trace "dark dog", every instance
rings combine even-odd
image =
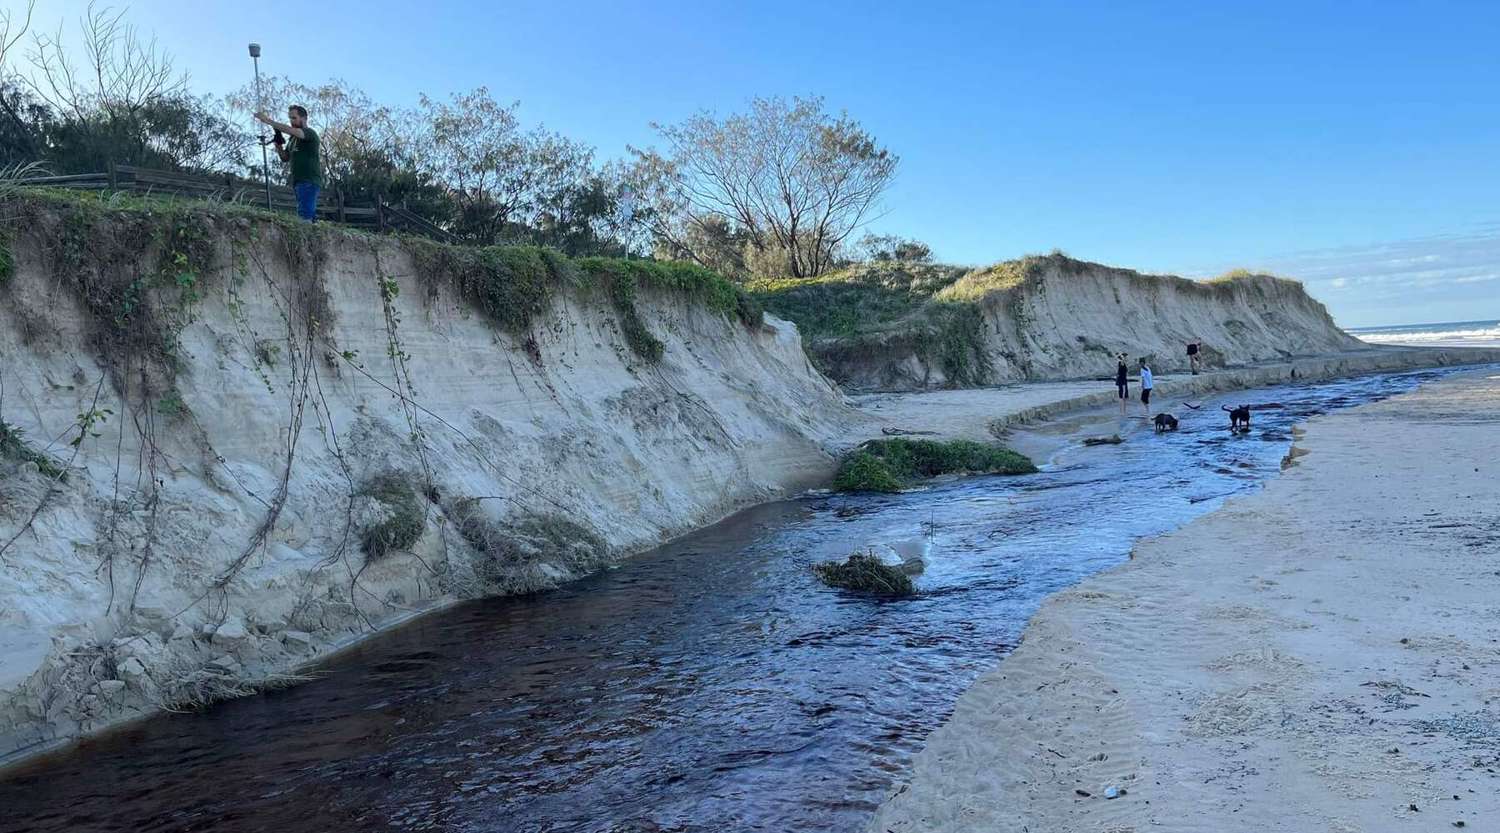
[[[1166,413],[1159,413],[1154,417],[1155,429],[1157,433],[1168,431],[1177,431],[1179,423],[1178,419],[1171,415]]]
[[[1250,431],[1250,407],[1245,405],[1232,408],[1225,406],[1221,406],[1221,409],[1229,413],[1231,422],[1231,431]]]

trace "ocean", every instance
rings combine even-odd
[[[1376,344],[1429,346],[1500,347],[1500,320],[1481,320],[1475,321],[1403,325],[1379,327],[1348,328],[1347,332],[1364,341]]]

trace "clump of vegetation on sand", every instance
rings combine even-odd
[[[824,583],[831,587],[880,595],[901,597],[914,595],[915,591],[914,583],[901,567],[884,563],[873,554],[855,552],[844,562],[831,561],[814,565],[814,572]]]
[[[1038,470],[1030,459],[1006,447],[964,440],[944,441],[901,439],[870,440],[845,457],[835,475],[834,488],[840,491],[896,492],[916,481],[948,473],[993,474],[1032,474]]]
[[[25,440],[20,429],[0,419],[0,459],[6,459],[18,462],[35,464],[42,475],[58,480],[64,476],[64,471],[51,457],[34,449]]]
[[[409,481],[398,472],[385,472],[372,477],[359,491],[360,495],[371,497],[381,504],[388,512],[385,519],[366,528],[361,534],[362,549],[370,560],[378,559],[391,552],[408,549],[419,539],[425,526],[425,511]]]

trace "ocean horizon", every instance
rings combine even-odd
[[[1389,345],[1488,347],[1500,347],[1500,319],[1481,320],[1346,328],[1347,332],[1368,343]]]

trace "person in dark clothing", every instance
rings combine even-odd
[[[320,160],[320,142],[317,132],[308,126],[308,112],[302,105],[291,105],[288,109],[288,123],[277,122],[264,112],[256,112],[255,118],[273,128],[276,150],[282,161],[290,163],[290,180],[296,195],[298,216],[309,222],[316,221],[317,201],[322,182]],[[290,141],[284,140],[283,134],[290,136]]]
[[[1128,367],[1126,361],[1126,354],[1122,353],[1117,356],[1118,361],[1115,381],[1117,388],[1117,393],[1120,404],[1121,415],[1124,416],[1126,412],[1126,404],[1129,399],[1128,380]]]
[[[1200,352],[1201,342],[1195,340],[1186,344],[1186,352],[1189,360],[1191,372],[1195,375],[1199,374],[1200,366]]]

